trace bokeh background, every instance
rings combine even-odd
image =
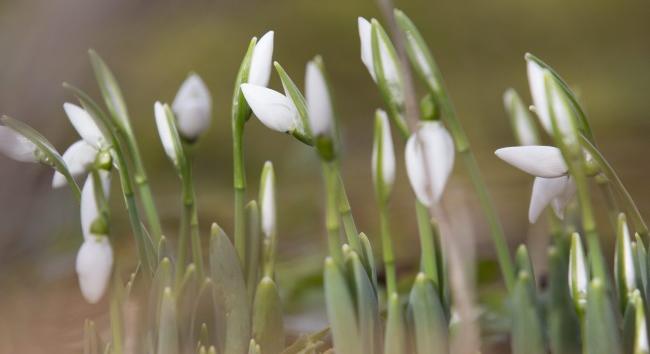
[[[77,138],[63,111],[62,103],[74,99],[60,84],[69,81],[99,98],[86,50],[93,47],[105,58],[118,78],[127,101],[167,234],[174,235],[180,203],[178,180],[159,143],[153,119],[153,101],[171,101],[188,72],[195,71],[206,81],[214,98],[214,119],[210,131],[202,137],[196,152],[196,178],[203,234],[213,220],[232,231],[232,164],[229,114],[234,78],[249,39],[275,29],[275,57],[302,87],[305,62],[318,53],[324,57],[333,88],[344,137],[343,173],[359,228],[367,232],[378,250],[378,228],[370,172],[373,112],[382,102],[360,58],[356,16],[381,17],[377,5],[372,0],[235,0],[231,1],[131,0],[2,0],[0,6],[0,112],[25,121],[44,133],[61,152]],[[525,241],[537,251],[536,261],[543,267],[544,225],[528,225],[526,216],[532,179],[500,162],[492,153],[496,148],[515,144],[502,104],[502,92],[512,86],[529,102],[523,53],[532,52],[553,66],[579,94],[601,149],[617,170],[645,216],[650,217],[649,161],[650,107],[650,3],[641,0],[447,1],[396,1],[418,25],[435,54],[502,219],[512,248]],[[0,156],[0,353],[80,352],[83,320],[88,317],[105,324],[107,304],[86,305],[79,293],[74,272],[74,258],[82,240],[76,203],[68,189],[51,190],[52,172],[45,167],[18,163]],[[280,286],[285,289],[289,327],[295,330],[317,329],[324,323],[323,305],[316,292],[301,291],[303,284],[318,284],[318,272],[324,253],[320,167],[313,151],[286,136],[269,131],[253,118],[246,131],[246,161],[250,199],[256,196],[259,173],[265,159],[274,161],[278,184],[280,251]],[[479,260],[492,260],[493,252],[476,200],[461,164],[457,165],[445,197],[446,208],[466,227],[456,229],[456,237],[470,238]],[[418,249],[411,194],[398,146],[398,179],[392,203],[393,227],[400,271],[407,276],[417,265]],[[113,231],[119,251],[127,255],[133,246],[120,198],[114,193]],[[598,209],[603,230],[609,230],[605,213]],[[603,232],[604,241],[611,244],[611,233]],[[281,87],[275,74],[270,86]]]

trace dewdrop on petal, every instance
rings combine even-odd
[[[21,162],[28,162],[35,163],[39,161],[37,156],[38,150],[35,144],[25,137],[8,127],[0,126],[0,152],[12,159]]]
[[[332,134],[332,124],[334,120],[331,98],[325,77],[322,69],[314,59],[308,63],[306,68],[305,85],[305,93],[309,119],[311,129],[313,136],[328,136]]]
[[[284,133],[290,132],[296,129],[299,118],[298,111],[290,98],[274,90],[261,86],[250,84],[242,84],[241,89],[248,104],[254,113],[261,122],[270,129]]]
[[[376,187],[384,193],[389,194],[394,182],[395,176],[395,156],[389,120],[387,114],[382,110],[377,110],[375,117],[375,133],[372,155],[372,171],[373,181]],[[377,158],[381,155],[381,159]]]
[[[453,167],[455,152],[453,140],[446,128],[438,121],[422,121],[417,131],[411,135],[406,144],[405,157],[407,172],[411,186],[420,202],[429,207],[435,204],[439,201]]]
[[[97,303],[101,299],[107,288],[112,270],[113,262],[113,251],[107,236],[100,236],[90,238],[85,240],[78,252],[76,260],[76,271],[78,276],[79,284],[83,297],[91,304]]]
[[[269,160],[264,165],[262,172],[260,191],[260,204],[261,224],[261,228],[265,236],[266,237],[270,237],[275,234],[276,226],[276,210],[275,187],[275,179],[273,165]]]
[[[192,141],[196,140],[199,136],[209,128],[211,122],[212,106],[212,99],[209,91],[206,85],[200,77],[196,74],[190,74],[181,86],[172,104],[172,109],[177,119],[177,125],[179,134],[187,140]]]
[[[267,86],[270,78],[274,45],[274,31],[269,31],[261,37],[259,41],[255,45],[251,59],[251,60],[247,83],[248,83],[260,86]]]

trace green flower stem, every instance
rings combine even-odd
[[[422,263],[424,272],[433,282],[439,286],[440,284],[438,277],[436,258],[436,252],[434,242],[434,237],[432,232],[429,214],[429,209],[423,204],[416,200],[416,213],[420,238]]]
[[[199,278],[202,279],[203,275],[203,260],[201,242],[199,230],[198,215],[198,211],[196,203],[196,195],[193,182],[191,157],[186,155],[187,165],[181,173],[182,184],[183,186],[182,194],[183,208],[181,218],[181,224],[179,238],[177,265],[177,274],[182,274],[185,268],[185,260],[188,236],[191,242],[192,256],[193,263],[196,267]]]
[[[623,197],[627,210],[635,224],[637,233],[647,240],[649,236],[648,228],[639,210],[631,196],[614,170],[597,148],[585,137],[581,135],[580,140],[581,146],[592,156],[619,194]]]
[[[326,223],[329,251],[336,264],[341,265],[343,261],[343,256],[340,243],[339,232],[340,227],[339,223],[338,200],[339,181],[338,168],[335,161],[323,161],[322,166],[326,189],[327,198],[326,213]]]
[[[246,181],[244,159],[243,139],[244,127],[245,122],[241,120],[234,120],[232,125],[233,145],[233,160],[234,182],[235,197],[234,230],[234,242],[240,261],[243,267],[246,257],[245,206]]]
[[[353,250],[355,250],[365,265],[367,265],[367,261],[363,256],[361,244],[358,231],[353,217],[344,184],[340,171],[340,167],[337,161],[331,163],[335,169],[336,177],[338,182],[337,193],[336,193],[338,201],[338,212],[340,215],[348,242]]]
[[[110,297],[110,307],[109,311],[111,332],[111,354],[123,354],[123,342],[122,335],[123,331],[122,324],[122,307],[120,306],[121,298],[121,293],[119,288],[121,285],[121,279],[117,270],[114,266],[112,278],[112,293]]]
[[[382,253],[385,266],[387,294],[392,294],[397,292],[395,259],[390,228],[389,210],[387,201],[379,201],[380,215],[380,224],[382,248]]]

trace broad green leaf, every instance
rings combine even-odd
[[[399,354],[406,353],[406,327],[402,304],[401,304],[397,292],[389,295],[387,312],[386,329],[384,340],[384,354]]]
[[[437,292],[432,281],[423,273],[419,273],[417,276],[409,297],[409,307],[408,318],[409,326],[412,330],[414,350],[414,354],[430,354],[449,353],[448,340],[448,327],[443,309]]]
[[[513,354],[541,354],[546,353],[543,335],[543,329],[537,306],[536,300],[531,292],[531,287],[532,279],[526,270],[520,270],[515,286],[512,293],[512,336],[511,338]]]
[[[170,287],[166,287],[163,292],[162,298],[162,302],[160,310],[160,321],[158,327],[158,337],[157,354],[176,354],[180,352],[178,337],[178,327],[176,315],[176,302],[174,298],[172,290]]]
[[[257,203],[253,200],[246,205],[245,214],[247,225],[245,229],[247,238],[246,243],[247,248],[245,264],[246,284],[250,303],[252,304],[255,294],[255,289],[259,280],[260,275],[261,245],[262,241],[261,237],[260,220],[260,212]]]
[[[358,254],[351,250],[350,257],[355,289],[359,332],[365,353],[380,353],[381,343],[380,335],[379,308],[377,294],[374,290],[371,282]]]
[[[89,52],[90,61],[93,67],[98,84],[106,105],[114,121],[123,131],[129,135],[132,135],[127,109],[119,86],[115,77],[101,57],[92,49]]]
[[[258,343],[262,350],[262,354],[277,354],[281,353],[285,346],[285,338],[282,309],[282,304],[278,290],[273,280],[269,277],[264,277],[257,287],[253,308],[253,317],[252,332],[254,340]]]
[[[332,258],[328,257],[325,261],[324,270],[324,281],[327,312],[331,327],[333,345],[337,354],[357,354],[363,352],[362,348],[363,343],[360,337],[360,333],[357,323],[356,313],[352,291],[348,287],[348,283],[342,271]]]
[[[37,147],[38,151],[42,155],[39,160],[55,169],[57,171],[65,176],[66,180],[73,190],[75,195],[79,200],[81,193],[79,187],[69,171],[67,166],[61,156],[47,139],[37,131],[25,123],[7,116],[1,116],[0,121],[1,123],[29,140]]]
[[[585,323],[586,327],[585,329],[586,337],[584,343],[585,347],[584,352],[588,354],[618,354],[622,353],[620,333],[614,313],[614,308],[604,283],[599,277],[591,281],[587,297],[587,307]]]
[[[223,348],[219,353],[230,354],[240,354],[247,351],[251,332],[250,309],[246,287],[238,256],[235,249],[223,230],[216,224],[212,224],[209,254],[210,266],[210,273],[215,285],[215,303],[225,316],[225,321],[222,325],[225,331],[223,335],[224,341]]]

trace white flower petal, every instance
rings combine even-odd
[[[307,64],[305,82],[305,86],[306,101],[309,114],[308,114],[312,132],[314,136],[325,135],[330,135],[332,123],[334,119],[333,113],[332,104],[326,80],[320,68],[315,62],[312,61]]]
[[[546,178],[536,177],[534,181],[529,209],[529,215],[528,215],[530,223],[535,223],[544,209],[556,198],[564,192],[569,179],[566,175],[561,177],[551,178]]]
[[[547,96],[544,81],[544,70],[535,60],[527,59],[527,71],[530,90],[536,112],[545,130],[550,134],[552,134],[552,126],[549,109]]]
[[[358,17],[358,28],[360,40],[361,52],[361,59],[363,63],[367,68],[372,78],[372,79],[376,81],[374,67],[372,51],[371,34],[371,24],[366,19],[362,17]]]
[[[176,116],[178,131],[180,135],[189,140],[194,140],[210,126],[211,121],[212,99],[209,91],[206,85],[200,77],[196,74],[191,74],[182,84],[172,104],[172,109]]]
[[[415,133],[408,139],[405,150],[407,173],[413,189],[419,201],[428,206],[437,203],[442,195],[443,191],[453,167],[455,152],[453,140],[449,133],[440,122],[434,121],[422,122],[418,132]],[[423,160],[426,155],[426,162]]]
[[[571,177],[567,177],[564,189],[557,197],[552,200],[551,205],[555,214],[558,218],[563,219],[565,210],[567,206],[573,198],[576,192],[577,187],[574,181]]]
[[[265,87],[249,84],[241,84],[242,92],[252,110],[261,122],[270,129],[280,132],[289,132],[295,129],[299,119],[297,110],[291,100],[283,94]]]
[[[107,237],[103,236],[85,240],[78,252],[76,260],[76,270],[82,294],[87,301],[92,304],[96,303],[101,299],[107,288],[112,270],[113,262],[113,251],[111,246]]]
[[[267,86],[270,78],[274,45],[274,31],[269,31],[261,37],[255,46],[252,56],[248,78],[248,83],[261,86]]]
[[[22,162],[38,162],[36,155],[37,149],[36,145],[30,141],[30,140],[19,134],[10,128],[4,126],[0,126],[0,152],[14,160]]]
[[[164,150],[167,155],[172,161],[175,165],[177,162],[177,152],[175,147],[174,140],[171,127],[164,108],[163,104],[157,101],[154,105],[154,111],[156,123],[158,131]]]
[[[260,199],[261,207],[261,224],[263,233],[266,237],[270,237],[275,233],[276,227],[276,211],[275,188],[275,178],[272,164],[267,161],[264,167],[262,185],[261,183],[262,191]]]
[[[95,235],[91,233],[91,229],[92,223],[96,220],[99,215],[99,211],[95,194],[95,188],[92,175],[89,175],[86,180],[82,189],[80,208],[80,217],[83,237],[87,240],[97,236],[103,236],[101,235]],[[110,186],[110,174],[108,171],[100,170],[99,172],[103,190],[105,196],[108,197]]]
[[[71,103],[64,103],[63,107],[71,123],[81,138],[85,140],[89,144],[99,149],[106,145],[107,141],[98,126],[88,112],[81,107]]]
[[[95,160],[98,152],[96,148],[92,146],[85,140],[79,140],[71,145],[64,153],[62,157],[71,175],[75,177],[85,173]],[[52,188],[58,188],[64,186],[67,182],[63,174],[57,171],[54,175],[52,182]]]
[[[559,177],[566,174],[568,170],[561,153],[560,149],[550,146],[542,146],[533,145],[529,146],[521,146],[501,148],[494,152],[500,158],[511,165],[527,173],[538,177],[549,178]]]
[[[574,118],[573,119],[572,109],[568,104],[564,97],[564,92],[561,92],[556,82],[550,86],[551,102],[551,106],[553,111],[553,115],[555,118],[560,132],[565,139],[570,139],[570,141],[575,141],[575,136],[573,124]]]
[[[381,164],[383,184],[389,188],[391,188],[394,182],[395,176],[395,155],[390,126],[387,114],[383,110],[379,110],[377,115],[381,121],[381,145],[382,149],[381,154],[382,159]],[[378,160],[377,162],[378,152],[378,141],[376,138],[373,146],[372,159],[372,168],[373,178],[377,177]]]

